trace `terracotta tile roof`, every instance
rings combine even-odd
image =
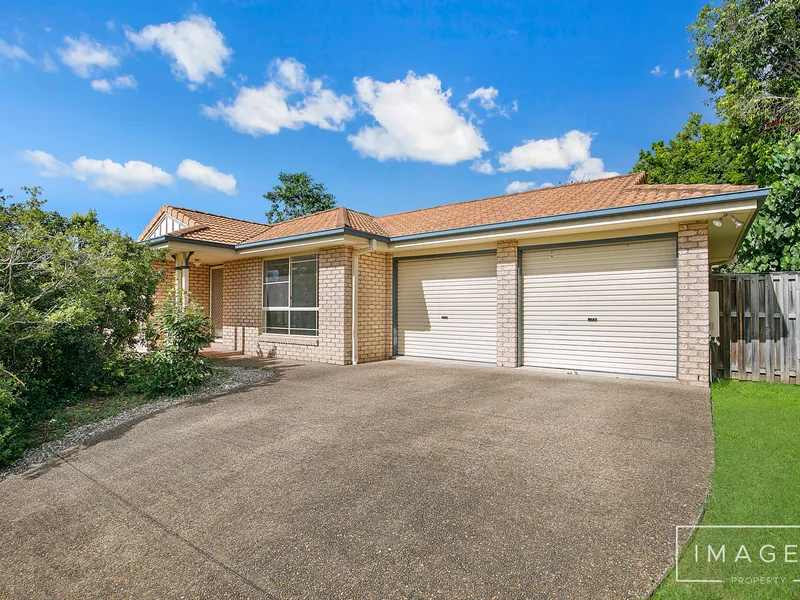
[[[451,229],[591,211],[752,189],[757,186],[711,185],[647,185],[645,173],[636,173],[611,178],[546,188],[388,215],[375,218],[379,225],[392,237]]]
[[[339,207],[332,209],[285,221],[273,225],[243,242],[263,241],[347,227],[353,229],[382,236],[387,236],[386,232],[378,225],[375,218],[368,214],[351,210],[344,207]]]
[[[304,234],[339,229],[345,227],[384,237],[395,237],[453,229],[593,211],[755,189],[755,186],[717,185],[701,184],[647,185],[645,173],[635,173],[595,181],[570,184],[398,213],[377,217],[340,207],[289,220],[272,225],[241,220],[183,208],[164,206],[140,236],[140,241],[166,212],[189,226],[170,234],[190,240],[200,240],[234,244],[272,240]]]
[[[173,232],[169,235],[190,240],[197,240],[233,244],[239,243],[244,239],[254,236],[266,230],[269,226],[265,224],[242,220],[195,210],[164,205],[138,238],[141,242],[163,214],[168,214],[187,225],[187,227]]]

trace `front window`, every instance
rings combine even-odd
[[[318,255],[305,255],[289,258],[264,260],[263,267],[262,331],[267,333],[314,336],[318,336]]]

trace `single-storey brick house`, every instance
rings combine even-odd
[[[271,225],[167,206],[158,211],[139,239],[159,248],[167,248],[176,268],[174,285],[189,290],[209,311],[220,340],[229,351],[345,365],[402,356],[482,362],[505,367],[531,367],[640,376],[707,385],[709,368],[709,267],[731,261],[768,189],[727,185],[649,185],[643,172],[376,217],[342,207]]]

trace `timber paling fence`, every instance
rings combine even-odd
[[[798,326],[798,312],[800,308],[800,272],[776,272],[764,274],[726,274],[712,275],[710,279],[710,291],[719,291],[720,311],[720,329],[719,346],[712,346],[711,362],[715,378],[778,382],[800,384],[800,330]]]

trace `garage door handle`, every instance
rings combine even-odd
[[[597,322],[598,319],[593,317],[591,317],[587,319],[589,320],[587,321],[592,322]]]
[[[443,316],[440,318],[444,319],[448,319],[450,317],[446,316]]]

